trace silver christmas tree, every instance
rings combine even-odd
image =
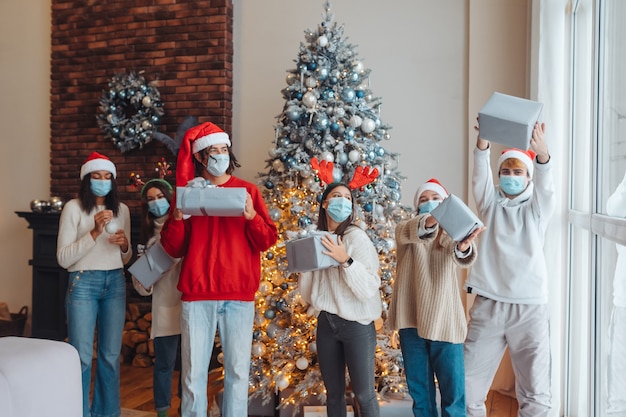
[[[285,87],[282,91],[285,103],[275,126],[275,145],[269,152],[268,171],[259,175],[259,182],[271,215],[279,230],[279,242],[264,254],[261,285],[257,294],[250,395],[269,401],[281,390],[282,406],[299,406],[305,399],[315,396],[325,402],[325,391],[316,360],[315,332],[316,320],[300,297],[297,288],[298,275],[287,272],[285,240],[304,237],[315,228],[322,186],[311,160],[318,160],[320,164],[333,164],[332,180],[350,183],[359,167],[360,174],[378,174],[374,181],[355,190],[355,204],[358,214],[358,223],[368,234],[379,253],[383,315],[377,323],[378,346],[376,357],[376,379],[380,396],[391,393],[404,394],[406,390],[401,353],[385,324],[392,288],[396,264],[394,230],[396,222],[408,218],[410,210],[401,205],[400,183],[403,178],[397,170],[399,155],[388,151],[380,144],[390,139],[389,128],[380,118],[381,99],[375,96],[369,86],[370,72],[359,58],[354,47],[344,35],[344,27],[334,22],[330,2],[325,2],[323,20],[316,29],[305,31],[306,42],[301,42],[295,68],[288,70]]]

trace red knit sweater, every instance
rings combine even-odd
[[[173,257],[183,257],[178,286],[183,301],[224,300],[253,301],[260,282],[260,253],[271,247],[277,241],[277,228],[270,218],[260,192],[254,184],[233,176],[221,187],[245,187],[250,194],[257,214],[252,220],[246,220],[244,216],[236,217],[192,216],[185,220],[174,220],[171,215],[161,231],[161,242],[165,250]]]

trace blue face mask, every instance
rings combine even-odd
[[[440,200],[430,200],[426,202],[425,202],[418,206],[418,214],[423,214],[430,213],[434,208],[438,206],[441,202]]]
[[[110,179],[104,180],[95,179],[91,178],[90,183],[91,190],[96,196],[101,197],[106,196],[110,192],[112,187]]]
[[[167,213],[170,207],[169,201],[165,198],[159,198],[159,199],[148,201],[148,211],[156,217],[161,217]]]
[[[228,168],[230,164],[230,159],[228,154],[214,154],[209,156],[206,168],[208,172],[214,176],[218,177],[224,174]]]
[[[526,187],[525,184],[525,176],[520,176],[502,175],[500,178],[500,187],[506,194],[511,196],[515,196],[523,192]]]
[[[329,200],[326,210],[331,219],[338,223],[342,222],[348,218],[352,212],[352,202],[344,197],[334,197]]]

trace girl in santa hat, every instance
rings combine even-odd
[[[149,288],[144,288],[138,280],[133,276],[133,286],[139,294],[145,296],[152,296],[152,312],[151,335],[154,346],[155,360],[153,372],[153,394],[157,417],[167,417],[171,405],[172,389],[172,376],[176,362],[180,357],[179,350],[181,335],[180,323],[181,311],[181,293],[177,289],[181,263],[177,261],[174,265],[164,272],[157,282]],[[167,219],[173,196],[173,188],[166,180],[158,178],[147,181],[140,191],[142,211],[141,236],[147,250],[159,241],[162,227]],[[178,391],[179,397],[182,390],[181,381],[179,373]]]
[[[471,310],[467,337],[465,342],[466,394],[468,416],[485,416],[486,408],[484,402],[501,359],[508,345],[516,381],[516,392],[519,405],[519,416],[538,417],[549,415],[551,407],[551,368],[547,273],[543,249],[545,232],[556,203],[552,171],[552,162],[545,139],[545,125],[537,123],[534,127],[530,143],[532,150],[506,149],[498,160],[499,187],[494,185],[490,164],[490,142],[478,136],[474,157],[473,192],[479,214],[487,228],[478,245],[480,253],[465,284],[468,292],[477,295]]]
[[[57,247],[58,264],[69,271],[69,279],[66,299],[68,340],[77,350],[81,361],[83,393],[83,416],[88,417],[117,417],[121,414],[120,399],[120,356],[125,315],[126,287],[123,267],[133,255],[129,244],[130,228],[130,215],[128,207],[118,199],[115,166],[109,158],[94,151],[81,167],[80,174],[81,183],[79,197],[66,202],[60,217]],[[92,403],[90,408],[90,385],[94,335],[97,328],[97,363]]]
[[[224,390],[222,413],[223,417],[248,417],[248,385],[254,314],[254,298],[260,282],[260,253],[268,249],[276,242],[278,235],[276,227],[269,215],[261,194],[256,186],[233,175],[235,168],[239,166],[232,152],[229,136],[220,128],[211,122],[205,122],[186,131],[178,154],[176,172],[177,187],[184,187],[192,180],[220,187],[246,188],[247,196],[243,215],[231,217],[209,216],[191,216],[185,219],[180,209],[175,209],[163,227],[161,234],[163,247],[172,257],[183,257],[178,287],[182,294],[181,343],[183,383],[182,416],[206,416],[208,407],[207,394],[207,375],[216,332],[218,328],[224,361]]]
[[[461,242],[455,242],[439,225],[430,213],[449,193],[436,179],[430,179],[419,187],[414,198],[414,206],[417,211],[416,216],[397,225],[395,231],[397,246],[397,270],[392,299],[390,304],[388,325],[391,329],[398,330],[409,392],[413,401],[413,414],[417,417],[438,417],[435,377],[441,394],[441,416],[465,416],[465,383],[463,363],[463,344],[466,334],[467,325],[456,271],[458,267],[469,268],[475,260],[477,254],[473,241],[485,228],[478,229]]]

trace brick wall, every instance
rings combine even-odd
[[[57,195],[67,200],[76,196],[79,188],[79,170],[85,158],[94,150],[109,156],[116,165],[118,173],[117,183],[121,196],[134,212],[138,211],[139,203],[137,190],[126,184],[131,172],[139,173],[142,178],[153,178],[156,164],[162,157],[175,163],[174,155],[160,142],[153,140],[141,149],[134,149],[123,153],[101,132],[96,119],[103,91],[108,89],[108,83],[115,73],[142,72],[148,81],[156,80],[165,112],[158,127],[159,131],[173,138],[179,124],[188,115],[197,116],[201,122],[212,120],[230,134],[232,123],[233,6],[230,0],[52,0],[51,91],[51,195]]]

